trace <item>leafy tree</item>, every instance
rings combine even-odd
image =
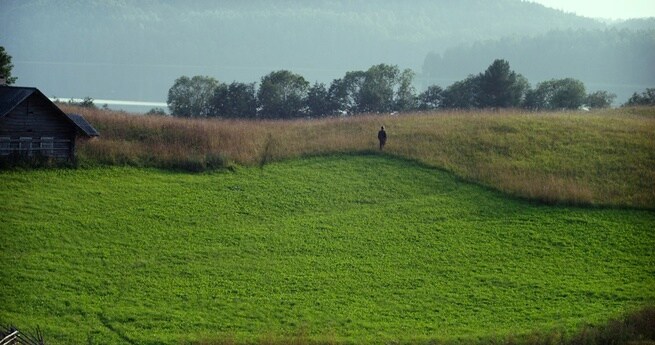
[[[528,84],[526,79],[512,70],[508,62],[501,59],[497,59],[488,67],[486,71],[480,74],[478,78],[480,91],[479,107],[484,107],[505,108],[519,106],[525,93],[528,88]]]
[[[224,83],[219,83],[215,89],[214,88],[214,93],[211,100],[212,106],[213,111],[218,115],[216,116],[225,117],[230,117],[231,111],[227,108],[229,108],[228,104],[229,92],[228,86]]]
[[[309,115],[313,117],[319,117],[329,115],[332,111],[330,104],[329,94],[325,84],[316,82],[313,86],[309,89],[307,99],[307,106],[309,111]]]
[[[526,78],[512,70],[508,62],[501,59],[497,59],[484,72],[477,75],[470,75],[465,80],[459,81],[454,83],[441,93],[441,105],[446,108],[476,108],[489,107],[500,108],[515,107],[520,105],[529,89],[529,84]],[[423,107],[427,107],[424,103]],[[535,96],[530,94],[531,97]]]
[[[613,102],[616,98],[616,94],[611,93],[607,91],[601,90],[587,95],[584,104],[593,109],[608,108],[611,106]]]
[[[11,76],[11,72],[13,68],[13,64],[11,63],[12,57],[8,54],[3,46],[0,46],[0,76],[4,76],[6,84],[9,85],[14,84],[17,78]]]
[[[444,108],[465,109],[479,107],[479,95],[481,92],[480,87],[479,76],[471,75],[464,80],[456,82],[449,86],[443,93],[443,104]]]
[[[412,84],[415,73],[410,69],[406,69],[402,71],[398,77],[398,86],[396,91],[395,102],[394,110],[401,111],[408,111],[413,110],[417,108],[417,98],[416,94],[415,89]]]
[[[207,76],[195,76],[191,78],[183,76],[175,80],[174,84],[169,90],[168,95],[167,104],[173,115],[181,117],[205,117],[216,116],[216,110],[213,105],[213,98],[216,90],[219,86],[219,82],[215,79]]]
[[[165,110],[161,108],[157,107],[156,108],[152,108],[145,114],[148,115],[167,116],[167,114]]]
[[[370,67],[366,72],[360,71],[347,72],[343,78],[334,80],[328,91],[330,102],[330,107],[333,112],[347,113],[378,112],[386,112],[394,110],[404,111],[414,109],[416,105],[416,99],[415,90],[412,84],[414,76],[414,71],[407,69],[401,72],[397,66],[384,64],[380,64]]]
[[[526,93],[523,104],[523,107],[527,109],[534,110],[545,109],[547,108],[546,101],[546,94],[543,89],[537,89],[529,89]]]
[[[216,116],[228,118],[255,118],[257,114],[257,101],[255,87],[254,83],[247,84],[238,82],[234,82],[229,85],[224,84],[220,84],[215,90],[212,103],[215,110]]]
[[[387,112],[393,110],[394,89],[400,72],[397,66],[393,66],[384,64],[380,64],[371,67],[367,70],[364,82],[361,89],[360,103],[358,107],[360,112]]]
[[[330,108],[332,113],[349,114],[360,112],[361,96],[361,92],[366,76],[366,72],[360,71],[347,72],[343,78],[333,80],[328,91],[330,103]]]
[[[261,79],[260,87],[258,91],[258,97],[261,107],[261,115],[265,118],[296,118],[304,116],[306,113],[305,105],[309,84],[302,76],[286,70],[272,72]]]
[[[236,116],[237,115],[241,117],[252,118],[256,117],[257,113],[257,101],[255,83],[244,83],[234,82],[229,85],[228,91],[229,99],[228,105],[229,104],[232,110],[232,114]]]
[[[580,81],[572,78],[567,78],[563,79],[554,79],[539,83],[535,89],[528,92],[524,103],[524,107],[532,109],[546,109],[550,110],[563,109],[576,109],[582,106],[586,99],[586,93],[584,84]]]
[[[585,86],[581,81],[571,78],[565,78],[557,81],[554,93],[550,101],[553,109],[561,108],[570,109],[576,109],[583,106],[586,95]]]
[[[623,106],[655,106],[655,88],[648,88],[640,94],[635,92]]]
[[[444,90],[440,86],[436,85],[431,85],[423,92],[418,96],[418,110],[430,110],[437,109],[441,107],[443,102],[443,96]]]

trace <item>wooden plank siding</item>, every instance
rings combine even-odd
[[[77,137],[92,138],[100,135],[82,116],[75,114],[66,114],[36,88],[26,87],[0,86],[0,166],[10,166],[15,163],[26,162],[42,162],[40,158],[47,158],[46,162],[66,160],[70,162],[75,162],[75,146]]]
[[[53,105],[46,99],[35,93],[17,105],[10,113],[0,119],[0,155],[8,155],[14,152],[23,155],[31,156],[37,154],[58,159],[69,159],[73,157],[75,146],[76,128],[71,125],[70,121],[52,110]],[[52,138],[52,147],[48,147],[50,140],[42,138]],[[28,146],[26,138],[30,138]],[[24,137],[22,145],[20,139]]]
[[[54,139],[48,140],[47,137],[36,138],[30,137],[21,137],[17,139],[9,137],[0,137],[0,156],[7,156],[13,153],[17,153],[23,155],[32,156],[36,154],[39,154],[45,157],[51,157],[59,159],[68,159],[72,146],[71,140],[61,139]],[[29,147],[25,147],[28,140],[23,140],[23,138],[29,138]]]
[[[66,118],[57,114],[52,111],[52,105],[47,104],[34,93],[20,104],[7,115],[0,119],[0,136],[5,136],[10,135],[13,137],[27,136],[36,137],[52,137],[69,140],[74,138],[76,134],[76,130]]]

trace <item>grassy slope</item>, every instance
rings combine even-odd
[[[443,118],[425,118],[420,121],[409,122],[399,121],[401,136],[400,141],[409,143],[397,149],[401,156],[417,157],[430,164],[442,167],[466,178],[517,196],[553,203],[631,206],[655,208],[655,118],[655,108],[645,109],[619,109],[587,113],[561,113],[527,114],[523,113],[463,115]]]
[[[450,339],[552,329],[570,330],[585,322],[601,322],[626,310],[655,301],[654,213],[646,211],[586,209],[537,205],[505,198],[496,193],[458,181],[448,174],[405,161],[376,156],[359,157],[347,156],[308,159],[268,165],[264,168],[240,168],[235,173],[181,174],[129,168],[106,168],[56,171],[2,172],[0,236],[4,239],[0,256],[1,305],[0,320],[26,327],[41,325],[49,343],[175,343],[182,339],[271,339],[279,335],[302,333],[310,338],[337,341],[377,342],[390,339]]]
[[[380,125],[386,125],[389,137],[387,152],[448,170],[461,177],[515,196],[549,203],[589,205],[622,206],[655,209],[655,107],[638,109],[616,109],[585,113],[524,113],[511,111],[493,112],[443,112],[394,116],[380,115],[306,121],[244,121],[190,120],[124,115],[74,108],[65,110],[83,113],[102,133],[101,139],[81,145],[79,150],[82,162],[201,170],[227,164],[256,165],[264,161],[277,161],[328,153],[365,152],[376,149],[376,134]]]

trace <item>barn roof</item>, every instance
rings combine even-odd
[[[60,116],[62,116],[68,120],[71,124],[75,126],[79,133],[90,137],[99,136],[98,131],[80,115],[76,114],[66,114],[36,88],[31,87],[0,86],[0,118],[10,113],[14,108],[20,104],[26,99],[36,93],[40,97],[46,100],[51,104],[54,111]]]
[[[2,86],[0,89],[0,117],[4,116],[10,112],[18,105],[24,100],[30,96],[35,92],[38,91],[36,88],[22,87],[16,87]]]
[[[72,114],[68,113],[70,114],[66,114],[68,118],[76,124],[80,130],[81,130],[88,136],[99,136],[99,134],[97,130],[79,114]]]

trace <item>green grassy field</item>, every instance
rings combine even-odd
[[[41,327],[49,344],[157,344],[242,342],[279,343],[294,336],[307,342],[354,343],[457,341],[542,331],[574,332],[585,323],[599,323],[655,301],[655,213],[650,211],[552,206],[522,201],[462,181],[448,173],[418,164],[381,155],[355,156],[344,155],[293,160],[228,172],[190,174],[124,167],[0,172],[0,235],[3,241],[0,256],[0,321],[26,328]]]

